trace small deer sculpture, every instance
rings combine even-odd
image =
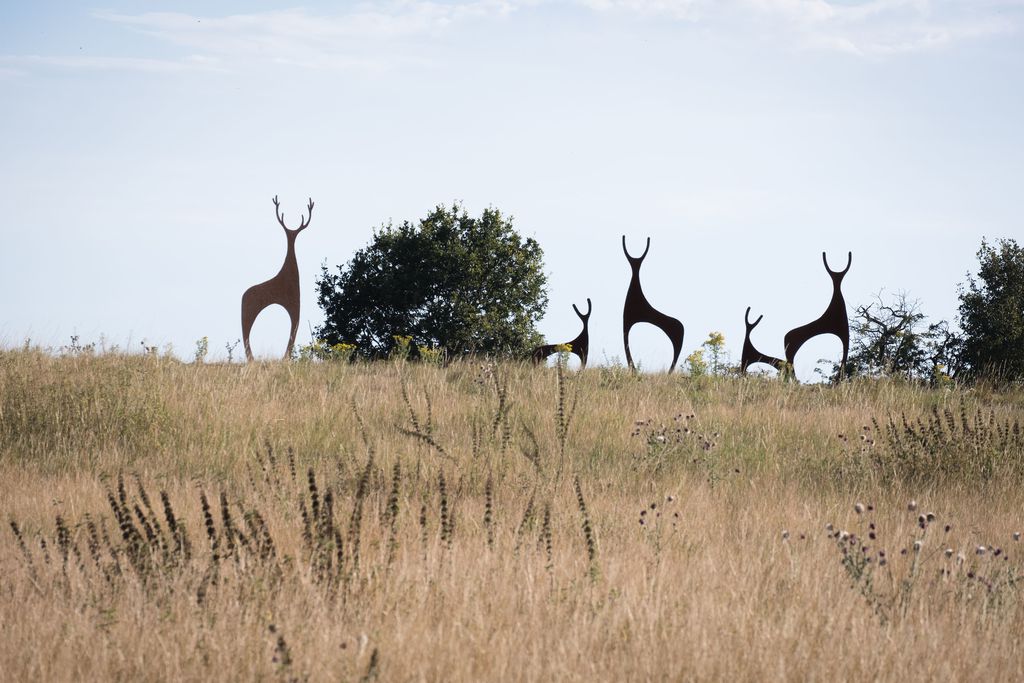
[[[587,297],[588,311],[585,315],[573,304],[574,310],[583,323],[583,329],[576,338],[567,343],[570,347],[570,352],[576,354],[581,360],[581,369],[585,369],[587,362],[589,343],[588,321],[592,311],[591,299]],[[532,358],[534,364],[540,364],[549,356],[556,352],[558,346],[565,345],[543,345],[533,349]]]
[[[833,282],[833,292],[832,297],[824,313],[817,319],[807,324],[791,330],[784,335],[784,344],[786,360],[792,368],[795,357],[801,346],[813,337],[824,334],[832,334],[839,338],[843,347],[842,359],[839,371],[840,378],[845,374],[849,348],[849,323],[845,301],[841,291],[841,283],[852,264],[852,252],[848,252],[848,264],[843,271],[832,271],[828,263],[826,253],[822,252],[823,263]]]
[[[627,362],[630,369],[635,369],[629,346],[629,331],[636,323],[649,323],[661,329],[669,338],[673,346],[673,358],[668,373],[674,369],[681,351],[684,337],[684,326],[679,320],[658,311],[648,302],[641,288],[639,276],[640,268],[650,249],[650,237],[647,238],[645,250],[640,257],[632,257],[627,250],[625,234],[622,238],[623,251],[630,265],[632,273],[623,311],[623,338]]]
[[[752,323],[749,320],[750,306],[745,311],[745,322],[746,330],[741,359],[740,368],[741,373],[745,373],[748,367],[755,363],[764,363],[772,366],[781,372],[784,370],[786,361],[775,357],[763,354],[754,347],[750,337],[752,331],[762,320],[763,314]]]
[[[288,228],[280,211],[278,196],[273,198],[277,220],[286,233],[287,249],[284,262],[279,271],[273,278],[251,287],[243,293],[241,305],[243,340],[247,361],[253,361],[253,355],[250,345],[250,331],[257,317],[265,308],[275,304],[281,305],[289,314],[291,325],[290,334],[284,358],[287,359],[291,356],[299,322],[300,302],[299,273],[295,253],[295,240],[299,233],[308,227],[314,206],[314,201],[310,198],[308,204],[308,216],[302,215],[299,228],[293,230]]]

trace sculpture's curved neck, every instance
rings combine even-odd
[[[297,278],[298,270],[295,249],[295,240],[298,233],[286,232],[287,242],[287,249],[284,261],[278,275],[282,276],[286,274],[294,274]]]

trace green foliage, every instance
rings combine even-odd
[[[967,286],[960,291],[960,325],[963,331],[963,343],[961,358],[971,377],[995,377],[1007,380],[1024,380],[1024,249],[1011,239],[1002,239],[992,246],[983,240],[978,252],[979,270],[977,278],[969,274]]]
[[[701,346],[708,351],[710,358],[709,368],[712,375],[716,375],[721,374],[725,368],[725,341],[724,334],[718,331],[714,331],[709,334],[708,338]]]
[[[708,365],[704,358],[704,349],[700,348],[695,350],[685,358],[685,362],[689,376],[696,378],[707,375]]]
[[[408,360],[411,352],[412,344],[413,339],[411,335],[393,335],[393,339],[394,343],[389,354],[391,359],[395,361],[403,361]]]
[[[209,346],[209,340],[207,336],[204,336],[196,341],[196,346],[194,354],[194,361],[199,364],[204,363],[208,354]]]
[[[342,342],[334,344],[329,344],[321,339],[313,339],[309,345],[302,345],[297,348],[297,356],[300,361],[328,361],[347,362],[352,359],[355,349],[355,345]]]
[[[512,222],[495,208],[486,209],[479,218],[469,216],[459,204],[437,207],[418,223],[389,224],[376,231],[370,245],[356,252],[350,262],[332,275],[325,264],[318,282],[318,302],[325,312],[325,321],[315,334],[331,345],[344,340],[355,343],[360,354],[367,357],[389,357],[399,337],[410,337],[414,356],[423,347],[442,349],[450,356],[478,353],[501,355],[523,355],[541,341],[535,326],[548,304],[541,246],[534,239],[521,237],[513,228]]]
[[[898,292],[884,300],[881,293],[875,295],[871,303],[858,306],[851,321],[851,350],[846,374],[853,376],[884,377],[896,377],[939,384],[948,384],[956,370],[956,351],[959,340],[944,321],[927,323],[918,301],[910,299],[906,292]]]

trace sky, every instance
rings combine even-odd
[[[575,338],[581,325],[570,307],[592,298],[591,363],[622,360],[621,313],[630,271],[620,246],[624,234],[634,255],[652,238],[640,279],[652,305],[685,323],[684,357],[719,330],[734,360],[740,358],[745,308],[765,317],[752,338],[763,353],[782,356],[783,333],[822,314],[832,292],[820,253],[838,270],[854,254],[843,289],[850,312],[879,292],[906,291],[930,318],[955,320],[958,286],[975,267],[981,239],[1024,238],[1021,204],[1024,166],[1024,0],[369,0],[365,2],[176,2],[108,0],[103,4],[11,1],[0,6],[0,183],[6,192],[0,228],[0,347],[99,342],[138,352],[145,343],[191,359],[198,338],[209,337],[211,359],[227,358],[226,346],[240,338],[240,294],[278,272],[286,247],[270,198],[278,195],[286,220],[296,224],[309,196],[317,203],[309,228],[296,240],[302,290],[300,344],[322,320],[314,285],[321,266],[345,264],[382,223],[421,219],[436,205],[460,201],[471,214],[492,206],[511,216],[517,230],[542,244],[549,281],[549,307],[539,329],[552,343]],[[274,306],[259,317],[251,338],[258,356],[280,356],[287,340],[288,314]],[[661,332],[644,324],[631,333],[633,356],[649,371],[667,367],[672,348]],[[797,374],[808,378],[818,358],[839,359],[839,340],[824,336],[808,343],[797,359]]]

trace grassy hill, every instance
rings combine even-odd
[[[1024,530],[1024,393],[990,388],[932,389],[887,382],[849,382],[835,387],[746,379],[631,374],[620,368],[594,368],[581,373],[479,361],[440,367],[396,363],[199,365],[148,357],[84,354],[60,357],[29,350],[0,352],[0,510],[10,528],[0,535],[0,669],[13,679],[443,680],[830,679],[1024,679],[1021,543],[1013,535]]]

